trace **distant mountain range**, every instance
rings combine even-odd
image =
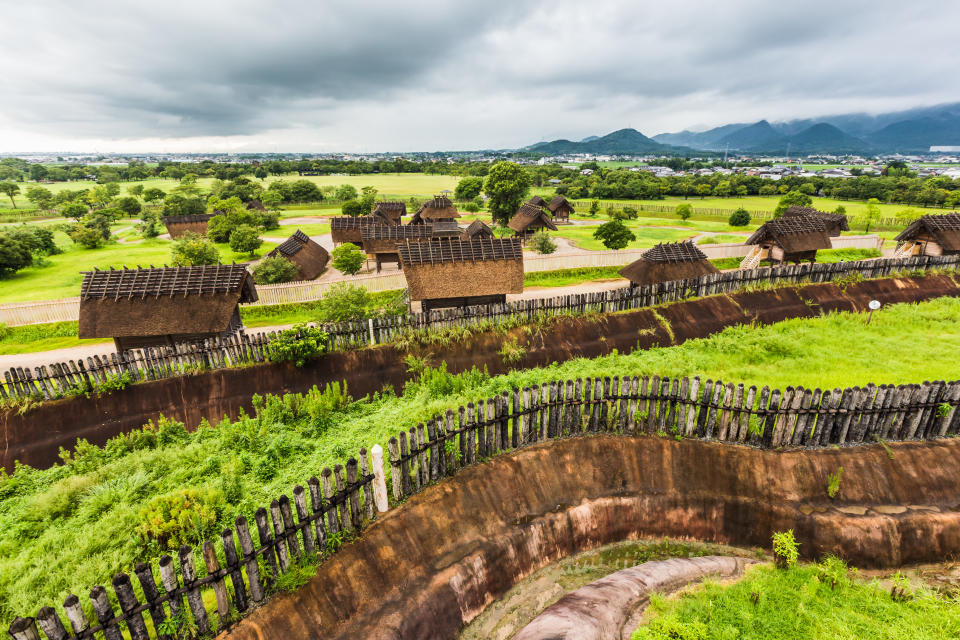
[[[802,119],[772,124],[766,120],[753,123],[728,124],[701,132],[684,131],[656,135],[650,138],[633,129],[622,129],[601,137],[591,136],[577,142],[563,139],[535,144],[525,149],[550,154],[581,153],[614,154],[684,154],[694,150],[763,153],[782,155],[789,154],[845,154],[912,153],[927,152],[931,146],[960,145],[960,102],[938,106],[876,115],[862,114],[849,114],[812,119]]]

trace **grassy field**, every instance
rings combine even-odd
[[[789,384],[824,388],[956,378],[960,372],[954,355],[960,350],[960,299],[945,298],[916,305],[896,305],[881,309],[867,326],[863,314],[837,314],[809,320],[792,320],[764,327],[733,327],[706,339],[688,341],[682,345],[590,359],[578,359],[495,377],[476,371],[454,376],[432,369],[398,395],[388,392],[371,399],[351,401],[332,391],[284,400],[269,396],[252,416],[187,433],[173,423],[116,438],[103,448],[84,445],[67,464],[40,471],[21,466],[12,476],[0,475],[0,624],[7,624],[14,615],[34,613],[39,605],[60,603],[68,593],[84,594],[94,584],[106,584],[116,571],[130,570],[137,560],[159,556],[170,548],[132,534],[144,519],[143,510],[153,498],[193,488],[214,513],[197,528],[180,532],[190,545],[230,524],[238,513],[251,517],[253,510],[325,467],[343,461],[363,446],[382,444],[397,431],[456,406],[506,390],[554,379],[606,375],[697,375],[734,382],[782,387]]]
[[[960,609],[954,599],[920,588],[904,599],[893,599],[890,591],[892,582],[903,580],[897,575],[883,581],[866,581],[835,558],[828,558],[819,564],[795,566],[783,571],[768,565],[750,568],[744,578],[731,585],[723,585],[710,581],[670,597],[652,596],[650,609],[643,615],[645,623],[631,636],[631,640],[697,639],[705,640],[789,638],[793,640],[826,640],[864,638],[880,638],[892,640],[929,640],[960,637]]]
[[[628,249],[637,248],[648,248],[662,242],[672,242],[685,239],[694,236],[695,232],[663,228],[639,226],[633,226],[632,230],[636,237],[627,247]],[[561,226],[557,232],[551,232],[550,235],[565,238],[569,240],[578,247],[589,250],[604,250],[605,248],[602,242],[594,238],[593,234],[597,227],[592,226]]]

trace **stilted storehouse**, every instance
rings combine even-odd
[[[411,300],[420,301],[423,311],[447,307],[461,307],[505,302],[507,294],[522,293],[524,276],[522,246],[518,238],[485,238],[467,242],[445,238],[434,241],[418,243],[404,242],[398,249]]]
[[[478,219],[472,222],[461,234],[460,239],[464,241],[468,241],[476,239],[487,238],[494,238],[494,234],[490,227],[482,221]]]
[[[548,204],[540,195],[535,195],[528,200],[528,203],[535,205],[535,206],[544,207],[548,206]]]
[[[345,243],[350,243],[360,246],[362,242],[362,229],[375,226],[384,226],[384,219],[378,216],[360,216],[356,217],[346,216],[339,216],[330,218],[332,240],[335,246]]]
[[[556,195],[550,202],[547,207],[555,222],[564,223],[569,223],[570,215],[574,212],[574,208],[564,196],[560,195]]]
[[[705,254],[691,241],[673,243],[659,244],[643,253],[639,259],[620,270],[619,274],[630,281],[632,287],[693,278],[720,271],[707,259]]]
[[[816,262],[816,250],[831,248],[831,242],[825,226],[819,219],[808,216],[793,216],[770,220],[759,227],[744,244],[757,246],[740,265],[742,269],[748,262],[751,266],[765,259],[770,261],[798,263],[804,261]]]
[[[199,342],[205,339],[230,335],[243,327],[238,304],[258,301],[258,297],[252,277],[245,264],[225,265],[97,270],[84,273],[81,290],[78,334],[80,338],[113,338],[118,351],[188,342]]]
[[[788,207],[782,217],[813,217],[823,222],[829,236],[835,237],[841,236],[841,232],[850,230],[848,220],[846,215],[820,211],[810,207],[795,206]]]
[[[402,217],[406,215],[406,204],[401,201],[380,201],[375,204],[371,215],[382,218],[386,224],[392,224],[397,225],[401,224]]]
[[[430,223],[440,220],[452,220],[460,217],[459,213],[449,197],[442,195],[433,198],[423,203],[412,217],[409,223],[411,225]]]
[[[529,236],[543,229],[557,230],[556,226],[543,208],[529,203],[524,203],[518,210],[508,223],[508,227],[512,230],[525,241]]]
[[[202,235],[207,233],[209,220],[217,214],[193,214],[189,215],[164,216],[162,220],[171,238],[178,238],[188,231]]]
[[[376,269],[380,273],[383,264],[401,264],[398,252],[398,244],[405,242],[427,242],[434,238],[434,224],[418,224],[401,226],[387,225],[378,225],[366,227],[362,231],[362,246],[365,253],[376,261]]]
[[[287,259],[297,267],[297,280],[312,280],[320,276],[325,269],[330,259],[330,255],[328,251],[301,231],[297,230],[292,236],[268,253],[267,257],[281,256]]]
[[[898,245],[896,256],[901,257],[920,255],[935,256],[960,254],[960,213],[951,213],[936,215],[924,215],[914,221],[902,232],[896,238]]]

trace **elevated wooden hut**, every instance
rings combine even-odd
[[[401,224],[402,217],[406,215],[406,204],[401,201],[380,201],[374,204],[372,215],[382,218],[388,224],[393,224],[397,225]]]
[[[458,307],[505,302],[507,294],[522,292],[524,274],[521,242],[516,238],[484,238],[467,242],[444,238],[429,242],[416,243],[406,242],[398,246],[402,266],[407,282],[411,300],[420,301],[423,311],[447,307]]]
[[[896,238],[898,245],[897,256],[924,255],[936,256],[943,255],[955,255],[960,254],[960,212],[936,215],[924,215],[914,221],[902,232]]]
[[[225,265],[97,270],[83,273],[78,334],[80,338],[113,338],[118,351],[186,342],[198,342],[208,338],[230,335],[242,328],[238,304],[258,301],[252,276],[244,264]]]
[[[409,224],[414,225],[434,222],[438,220],[449,220],[459,218],[460,215],[450,198],[444,195],[440,195],[426,201],[418,208],[417,212],[413,215]]]
[[[487,238],[493,238],[494,234],[490,227],[482,221],[478,219],[472,222],[461,234],[460,239],[464,241],[469,241],[474,239]]]
[[[745,244],[755,245],[759,248],[747,258],[751,260],[766,259],[770,261],[798,263],[807,260],[815,263],[817,250],[831,248],[831,242],[824,223],[818,219],[810,216],[795,216],[773,219],[763,224],[748,239]]]
[[[698,277],[712,273],[717,273],[718,269],[709,262],[705,254],[691,241],[659,244],[643,253],[639,259],[620,270],[619,274],[630,281],[632,286],[640,286]]]
[[[525,240],[531,235],[543,229],[557,230],[556,226],[543,208],[529,203],[524,203],[517,211],[508,223],[508,227],[514,231],[518,236]]]
[[[162,220],[171,238],[178,238],[188,231],[202,235],[207,233],[209,220],[217,214],[194,214],[190,215],[164,216]]]
[[[383,263],[401,264],[398,252],[398,244],[405,242],[411,242],[415,243],[430,241],[434,236],[434,224],[419,224],[402,226],[386,225],[378,225],[366,227],[362,231],[362,247],[366,254],[375,260],[377,272],[381,271]]]
[[[552,216],[555,222],[568,223],[571,214],[575,211],[571,203],[563,195],[556,195],[547,205],[547,209]]]
[[[332,240],[335,246],[345,243],[351,243],[360,246],[362,242],[362,229],[374,226],[382,226],[385,224],[383,218],[376,216],[360,216],[356,217],[346,216],[339,216],[330,218]]]
[[[810,217],[815,218],[823,222],[829,236],[834,237],[840,236],[842,231],[849,231],[849,223],[846,215],[820,211],[810,207],[803,207],[794,205],[786,209],[782,217]]]
[[[543,207],[549,206],[548,205],[547,201],[542,198],[542,197],[538,195],[533,195],[527,202],[536,206]]]
[[[328,251],[301,231],[297,230],[292,236],[268,253],[267,257],[281,256],[287,259],[297,267],[297,280],[312,280],[320,276],[325,269],[330,259],[330,255]]]

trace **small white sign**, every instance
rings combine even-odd
[[[877,310],[881,307],[881,303],[877,300],[873,300],[869,302],[869,309],[873,310]]]

